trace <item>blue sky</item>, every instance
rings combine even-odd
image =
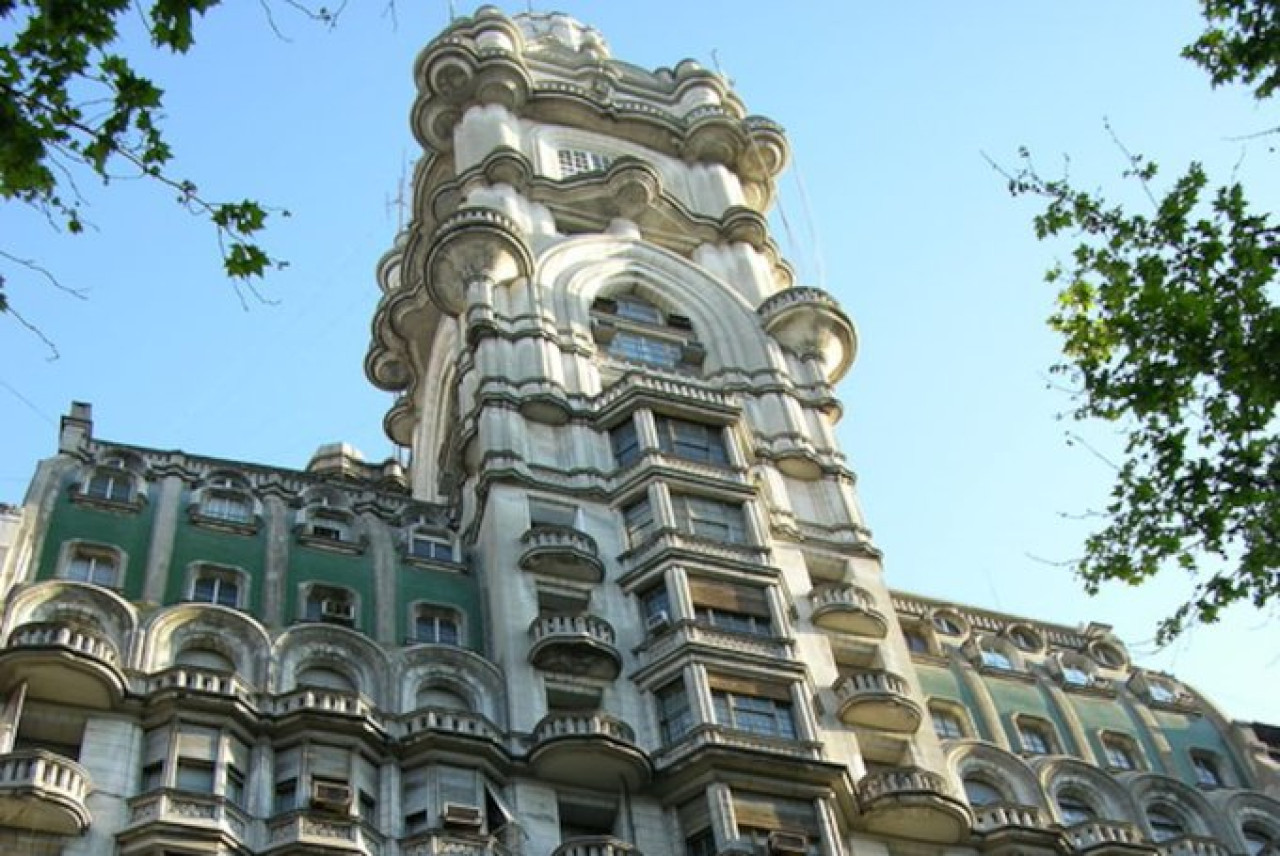
[[[1066,156],[1079,183],[1142,202],[1116,179],[1124,163],[1103,119],[1129,148],[1150,154],[1174,174],[1192,158],[1203,159],[1217,176],[1238,167],[1265,208],[1280,208],[1280,190],[1263,144],[1235,140],[1276,124],[1241,92],[1211,91],[1203,74],[1176,55],[1199,24],[1194,2],[950,2],[674,3],[563,3],[556,7],[600,28],[617,57],[652,68],[691,57],[730,75],[750,109],[785,125],[795,153],[774,227],[802,281],[834,292],[860,326],[862,355],[840,390],[846,409],[839,430],[894,587],[1058,621],[1111,623],[1144,665],[1175,671],[1236,717],[1280,721],[1274,616],[1241,609],[1160,653],[1150,644],[1155,624],[1190,588],[1180,577],[1087,598],[1066,567],[1087,530],[1077,516],[1104,501],[1110,472],[1090,451],[1064,443],[1066,398],[1046,385],[1058,344],[1043,323],[1053,299],[1042,272],[1070,246],[1036,243],[1029,224],[1036,205],[1011,198],[983,155],[1011,166],[1025,144],[1048,173],[1060,171]],[[273,303],[240,302],[220,273],[211,230],[171,205],[169,191],[136,181],[82,182],[93,230],[75,239],[57,234],[30,212],[0,207],[0,249],[37,259],[89,297],[82,302],[8,270],[12,302],[58,344],[58,360],[8,318],[0,317],[0,499],[19,500],[36,461],[54,451],[57,417],[72,399],[93,401],[99,437],[298,468],[321,443],[344,439],[378,460],[392,453],[379,425],[389,399],[364,381],[362,363],[376,291],[373,266],[396,232],[399,180],[417,152],[408,128],[414,55],[448,21],[449,3],[399,1],[394,26],[379,3],[352,3],[332,32],[280,9],[274,34],[256,3],[214,11],[200,26],[190,56],[139,61],[166,86],[176,167],[212,198],[256,197],[293,213],[270,229],[266,242],[292,264],[260,287]],[[1115,447],[1108,429],[1083,429],[1097,449]]]

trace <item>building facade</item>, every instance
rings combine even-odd
[[[833,431],[842,409],[833,388],[855,360],[856,329],[828,294],[797,284],[764,219],[789,152],[781,128],[748,112],[723,78],[689,61],[651,72],[612,58],[599,33],[563,15],[508,16],[485,8],[454,23],[418,57],[412,127],[425,152],[415,171],[412,221],[382,261],[367,376],[397,397],[383,424],[411,463],[369,464],[345,445],[322,447],[303,471],[101,441],[85,403],[63,417],[57,455],[41,464],[22,507],[0,515],[0,702],[0,852],[43,856],[296,856],[592,856],[1098,853],[1102,856],[1255,856],[1280,841],[1275,729],[1237,726],[1177,679],[1138,668],[1106,626],[1066,627],[891,591]]]

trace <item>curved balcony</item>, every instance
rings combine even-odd
[[[857,352],[857,335],[853,323],[829,294],[821,289],[810,287],[792,287],[778,292],[762,303],[757,310],[767,331],[785,348],[802,356],[815,356],[822,360],[828,382],[835,383],[846,373],[852,364]]]
[[[1158,842],[1156,846],[1161,856],[1229,856],[1229,850],[1215,839],[1201,836],[1181,836],[1161,842]]]
[[[640,856],[640,851],[634,844],[609,836],[584,836],[571,838],[565,841],[552,851],[551,856]]]
[[[316,724],[316,717],[322,717],[326,728],[347,727],[359,731],[372,730],[381,734],[385,727],[381,716],[371,702],[358,693],[318,687],[299,687],[293,691],[274,698],[268,708],[280,721],[281,726],[298,725],[308,729]]]
[[[888,625],[883,615],[874,608],[871,597],[864,591],[852,585],[839,585],[816,589],[810,593],[813,623],[822,629],[877,639],[885,639]]]
[[[597,583],[604,578],[604,566],[595,541],[590,536],[571,527],[544,525],[535,525],[525,532],[521,540],[524,548],[519,558],[519,565],[524,570],[580,582]]]
[[[90,786],[88,774],[80,765],[69,759],[44,750],[26,750],[0,755],[0,825],[61,835],[79,835],[89,827],[92,819],[86,801]]]
[[[1007,803],[991,803],[972,807],[974,815],[974,831],[983,834],[989,834],[1012,829],[1039,830],[1048,830],[1049,825],[1044,814],[1038,807]]]
[[[105,709],[122,699],[128,685],[120,667],[120,656],[113,642],[97,629],[65,621],[25,623],[12,631],[0,665],[0,678],[6,686],[26,681],[30,697],[53,701],[73,702],[78,706]]]
[[[908,684],[901,678],[883,670],[869,670],[848,674],[838,680],[832,687],[839,704],[838,715],[844,724],[904,733],[914,733],[919,727],[922,717],[921,707],[910,697]]]
[[[277,856],[312,856],[317,853],[329,853],[358,854],[362,856],[382,856],[384,851],[382,837],[368,829],[358,818],[316,812],[302,811],[274,818],[267,824],[267,846],[265,851]]]
[[[170,790],[161,790],[147,793],[129,800],[128,821],[118,836],[120,856],[170,851],[165,847],[183,844],[208,848],[210,852],[238,852],[244,848],[250,822],[248,816],[221,797]]]
[[[1059,852],[1062,848],[1062,839],[1059,830],[1051,824],[1045,812],[1035,806],[999,802],[970,806],[974,816],[973,832],[982,839],[982,850],[995,856],[1016,856],[1023,853]]]
[[[965,805],[951,795],[943,776],[918,768],[898,768],[869,774],[857,783],[857,794],[864,828],[872,832],[932,843],[953,844],[966,838],[971,825],[971,817]]]
[[[622,658],[615,646],[615,632],[606,620],[589,615],[555,615],[536,618],[530,626],[530,633],[534,641],[529,653],[529,661],[538,669],[574,675],[611,680],[615,679],[621,671]]]
[[[651,774],[651,765],[644,752],[636,746],[634,732],[629,725],[611,716],[597,713],[550,713],[536,725],[532,736],[533,746],[529,759],[537,774],[546,779],[587,788],[616,789],[620,779],[633,789],[647,782]]]
[[[1073,849],[1081,853],[1088,852],[1105,856],[1110,853],[1119,856],[1126,856],[1137,853],[1150,853],[1154,848],[1145,842],[1144,836],[1136,826],[1127,822],[1107,820],[1091,820],[1067,827],[1065,833]]]

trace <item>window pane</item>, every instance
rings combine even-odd
[[[609,433],[615,458],[619,466],[629,466],[640,458],[640,447],[637,429],[633,419],[629,419],[616,427]]]
[[[609,351],[612,355],[625,359],[670,368],[678,364],[681,354],[681,348],[679,344],[667,340],[630,331],[617,331],[609,347]]]
[[[178,761],[175,785],[178,789],[202,793],[214,793],[214,765],[207,763],[182,759]]]

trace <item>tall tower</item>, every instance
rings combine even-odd
[[[454,505],[474,566],[484,575],[491,654],[506,678],[508,726],[532,737],[528,766],[515,780],[512,797],[533,852],[549,852],[578,833],[616,836],[650,852],[716,852],[736,843],[767,845],[774,830],[777,849],[841,851],[841,831],[856,812],[855,780],[873,797],[864,827],[953,844],[969,829],[968,809],[950,793],[934,733],[921,725],[924,709],[875,550],[858,507],[852,474],[833,437],[840,407],[832,388],[855,360],[855,328],[829,294],[796,284],[765,220],[789,149],[779,125],[749,113],[723,77],[688,61],[651,72],[614,59],[600,34],[563,14],[506,16],[484,8],[428,45],[417,61],[413,128],[425,152],[415,171],[413,220],[380,267],[381,298],[366,366],[373,383],[401,394],[384,421],[392,439],[412,449],[411,484],[416,498]],[[681,819],[678,835],[662,819],[674,809]]]
[[[384,423],[412,463],[367,463],[346,444],[323,445],[303,470],[102,440],[90,405],[76,402],[62,419],[56,455],[40,463],[22,507],[0,507],[0,855],[40,856],[1271,856],[1280,844],[1280,729],[1237,726],[1176,678],[1137,667],[1107,626],[1070,627],[888,590],[833,429],[841,410],[832,388],[855,359],[856,331],[828,294],[795,284],[764,220],[788,149],[779,127],[747,112],[722,78],[689,62],[652,72],[612,59],[600,34],[562,15],[507,16],[485,8],[452,25],[420,54],[412,125],[425,150],[415,175],[413,220],[379,265],[380,300],[366,367],[375,384],[399,394]]]

